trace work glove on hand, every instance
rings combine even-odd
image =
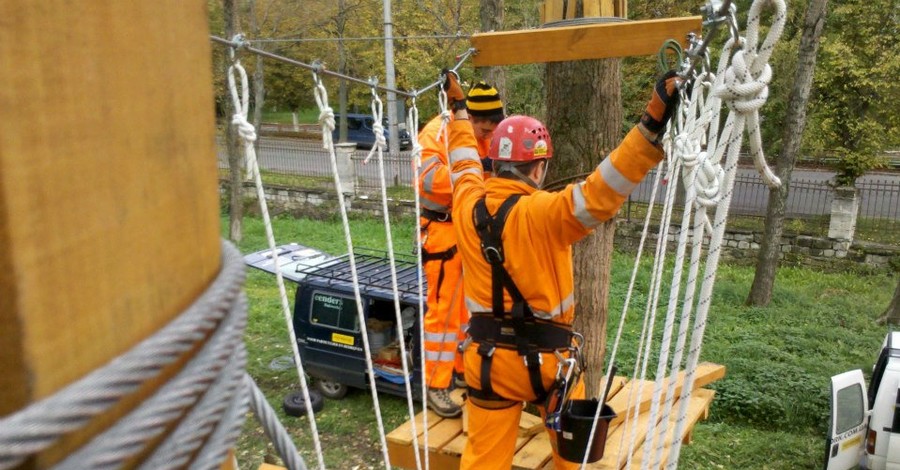
[[[656,84],[652,95],[641,118],[641,122],[646,129],[656,134],[661,135],[664,133],[666,125],[677,107],[679,100],[679,94],[677,85],[680,80],[677,74],[674,70],[670,70],[659,79]]]
[[[466,107],[466,97],[459,83],[459,77],[456,72],[445,68],[441,73],[445,78],[443,85],[443,88],[447,95],[447,102],[448,108],[455,111]]]

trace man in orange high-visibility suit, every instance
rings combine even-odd
[[[451,208],[452,190],[447,162],[447,143],[446,130],[440,141],[437,135],[443,122],[439,115],[430,121],[419,134],[423,163],[419,171],[419,187],[422,208],[421,219],[423,269],[428,286],[427,299],[427,310],[424,317],[424,338],[426,383],[428,387],[427,403],[434,412],[443,417],[456,417],[462,414],[461,407],[450,399],[449,390],[455,370],[461,382],[463,366],[457,347],[465,338],[463,327],[469,319],[463,302],[462,269],[456,246],[456,234],[452,225]],[[488,164],[487,156],[493,131],[504,116],[503,104],[496,89],[481,81],[472,87],[465,99],[460,88],[456,91],[458,95],[450,98],[457,109],[467,109],[474,132],[477,154]],[[484,171],[489,173],[489,166],[484,166]]]
[[[472,128],[461,109],[450,126],[450,155],[454,218],[464,271],[465,302],[472,315],[468,332],[471,339],[464,352],[465,376],[468,383],[468,438],[461,464],[461,469],[509,469],[513,460],[520,416],[524,401],[536,403],[542,415],[546,415],[544,398],[555,380],[560,357],[569,358],[573,342],[571,327],[575,313],[571,245],[591,232],[599,224],[615,216],[622,203],[641,180],[664,156],[657,139],[677,104],[676,76],[672,71],[658,82],[642,119],[587,179],[554,194],[540,190],[553,149],[548,131],[538,120],[524,116],[512,116],[501,122],[495,132],[489,155],[493,162],[493,178],[484,181]],[[557,452],[557,433],[549,430],[556,468],[577,468],[580,463],[566,462]],[[584,398],[583,383],[579,380],[570,399]]]

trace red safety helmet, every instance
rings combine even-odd
[[[496,161],[525,162],[541,159],[549,159],[554,154],[549,132],[543,123],[529,116],[515,115],[505,119],[497,125],[492,138],[489,158]]]

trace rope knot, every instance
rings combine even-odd
[[[318,119],[318,121],[329,133],[334,131],[336,127],[335,120],[335,115],[333,109],[327,105],[320,108],[320,113]]]
[[[725,177],[725,173],[721,165],[711,162],[706,151],[702,151],[698,153],[697,158],[696,177],[694,181],[694,187],[696,191],[698,203],[705,207],[712,207],[716,205],[721,198],[721,189],[723,185]],[[690,172],[685,172],[685,178],[689,178]],[[684,181],[689,184],[689,179]]]
[[[745,114],[753,113],[759,110],[766,101],[768,96],[768,86],[772,77],[772,70],[768,63],[763,64],[758,74],[751,73],[758,58],[756,55],[743,50],[738,50],[732,58],[731,65],[725,70],[723,84],[713,92],[727,102],[729,108],[737,112]]]
[[[257,134],[253,125],[248,122],[246,117],[241,113],[234,114],[231,123],[235,125],[239,135],[245,142],[255,142],[257,139]]]

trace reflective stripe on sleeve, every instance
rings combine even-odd
[[[436,203],[424,197],[420,199],[421,205],[428,209],[434,211],[447,213],[450,209],[449,206]]]
[[[584,181],[574,186],[573,191],[573,214],[585,228],[593,228],[599,225],[601,221],[592,216],[588,210],[586,205],[586,201],[583,192]]]
[[[445,351],[439,352],[429,351],[425,351],[425,358],[427,361],[450,362],[454,362],[455,358],[455,351]]]
[[[432,161],[437,159],[437,157],[430,157],[426,162],[421,165],[424,171],[420,171],[418,175],[422,177],[422,190],[429,193],[434,191],[434,174],[437,173],[437,165],[432,165]]]
[[[635,188],[637,184],[627,179],[612,163],[610,158],[606,158],[597,166],[604,181],[609,187],[622,196],[628,196]]]
[[[469,147],[459,147],[461,148],[456,148],[450,152],[450,164],[453,165],[464,160],[470,160],[481,163],[476,149]]]
[[[456,184],[457,179],[461,177],[466,174],[483,175],[481,168],[468,168],[458,172],[453,172],[451,175],[451,184]]]

